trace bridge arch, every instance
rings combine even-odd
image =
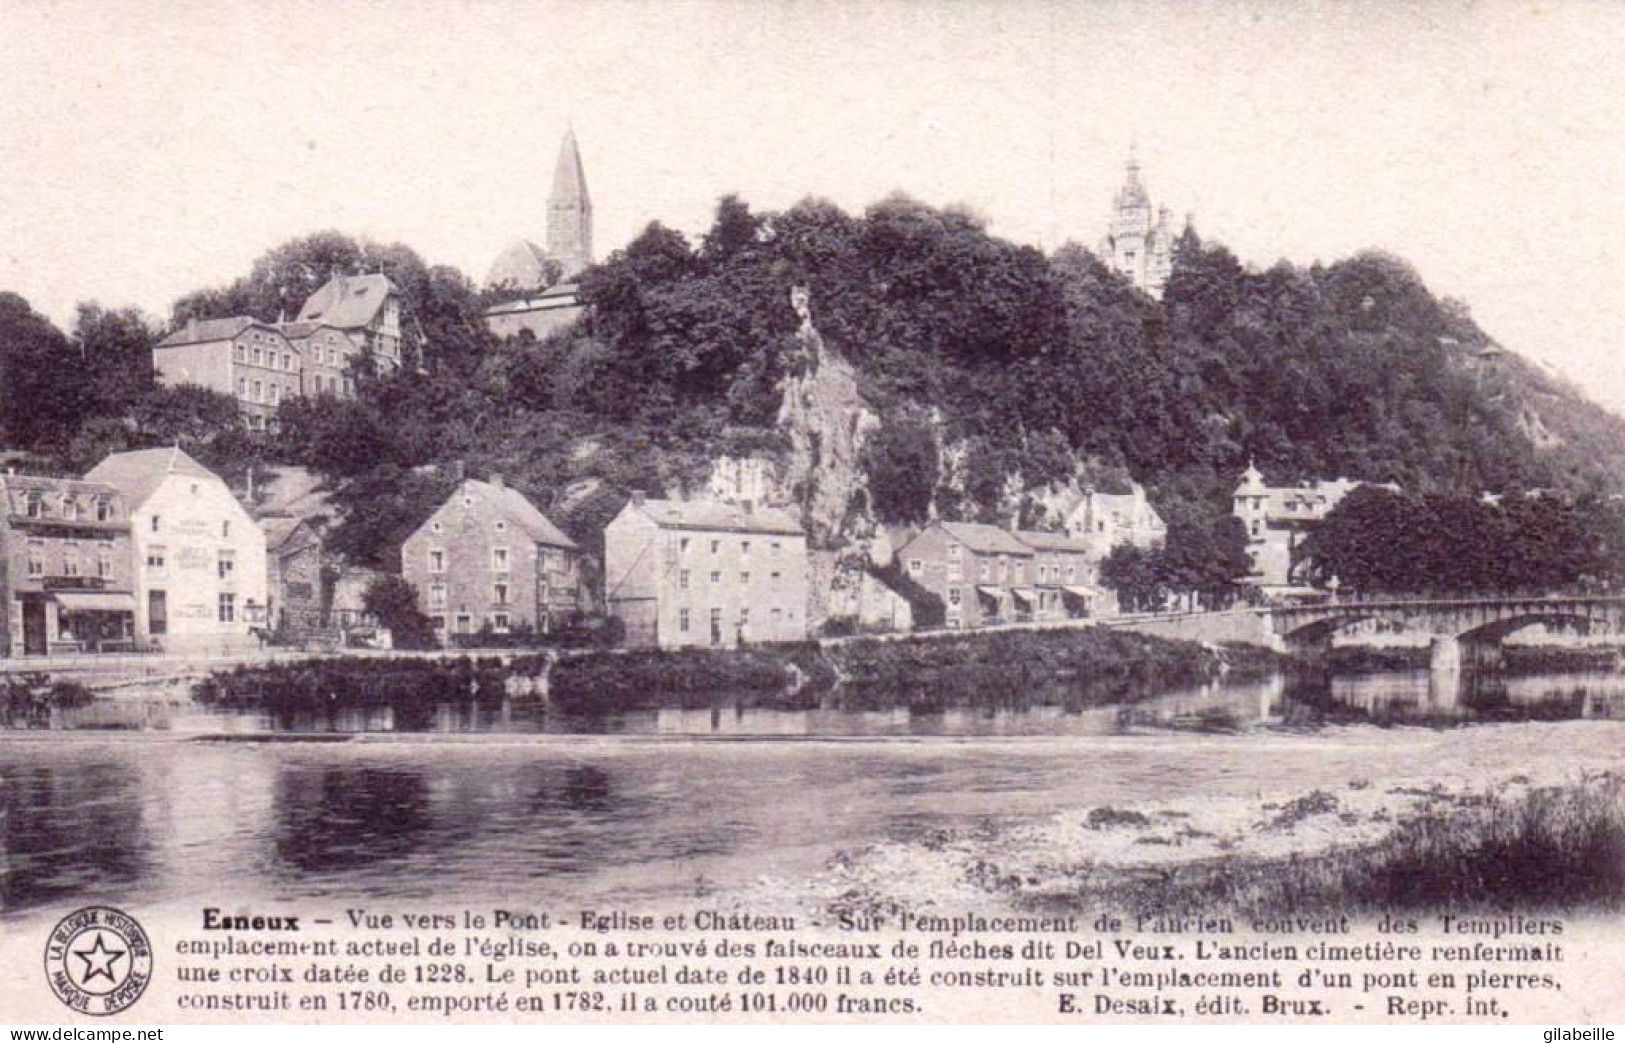
[[[1321,650],[1329,647],[1335,633],[1377,617],[1377,613],[1342,613],[1313,619],[1287,629],[1281,636],[1288,651],[1296,652]]]

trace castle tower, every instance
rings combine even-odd
[[[593,263],[592,226],[592,205],[575,136],[572,128],[567,131],[559,149],[551,195],[548,204],[546,253],[561,265],[565,279],[573,277]]]
[[[1100,256],[1107,265],[1127,278],[1138,288],[1155,296],[1160,296],[1171,270],[1173,238],[1171,215],[1167,207],[1153,210],[1149,195],[1140,178],[1140,165],[1132,149],[1127,164],[1125,182],[1116,195],[1107,233],[1101,243]]]

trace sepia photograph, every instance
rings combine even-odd
[[[1299,1024],[1589,1026],[1625,1017],[1625,261],[1625,6],[1569,2],[679,1],[0,0],[0,1021],[18,1025],[846,1023]]]

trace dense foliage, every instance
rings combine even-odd
[[[1571,502],[1551,495],[1512,495],[1495,502],[1466,497],[1416,495],[1367,486],[1350,493],[1307,538],[1302,551],[1319,581],[1336,576],[1344,589],[1390,593],[1530,592],[1613,587],[1625,581],[1625,508],[1617,502]]]
[[[242,279],[178,300],[171,321],[244,313],[271,320],[292,313],[331,274],[383,270],[403,289],[411,366],[393,375],[361,374],[355,402],[296,400],[283,406],[283,435],[267,444],[248,440],[221,395],[153,387],[147,358],[155,331],[139,314],[83,305],[70,339],[13,295],[0,295],[0,439],[65,471],[84,469],[107,450],[175,441],[232,478],[259,458],[304,464],[327,479],[339,511],[338,545],[362,563],[393,568],[399,541],[449,489],[458,461],[474,476],[500,472],[591,551],[631,487],[657,494],[697,483],[720,452],[781,452],[777,422],[783,378],[808,369],[787,291],[806,285],[825,346],[849,361],[880,424],[863,457],[871,506],[882,521],[1007,517],[1025,493],[1091,469],[1126,474],[1145,484],[1174,529],[1167,552],[1118,563],[1149,603],[1169,588],[1227,598],[1235,540],[1220,533],[1236,478],[1251,456],[1273,483],[1339,475],[1395,483],[1416,496],[1472,497],[1485,490],[1550,488],[1579,497],[1617,492],[1625,466],[1625,424],[1491,342],[1458,303],[1435,299],[1406,263],[1378,252],[1304,269],[1284,263],[1256,272],[1188,229],[1181,238],[1163,301],[1150,300],[1075,244],[1046,255],[991,235],[977,215],[892,196],[854,215],[818,199],[764,214],[729,196],[697,243],[656,222],[580,279],[585,319],[549,338],[496,341],[480,320],[484,300],[457,270],[429,265],[410,250],[321,232],[268,251]]]

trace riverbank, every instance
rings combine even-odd
[[[1221,648],[1099,628],[1048,631],[982,632],[924,638],[751,646],[737,649],[607,650],[554,658],[545,654],[499,657],[326,659],[234,669],[212,675],[194,686],[195,699],[207,706],[294,712],[360,706],[420,707],[440,703],[498,704],[505,698],[531,698],[568,714],[604,714],[643,710],[704,708],[724,700],[743,706],[795,710],[819,707],[841,709],[983,707],[1058,705],[1076,708],[1127,703],[1220,678],[1258,677],[1278,667],[1280,658],[1265,650],[1240,646]]]
[[[1009,825],[994,821],[836,853],[824,872],[804,881],[773,881],[738,899],[743,905],[784,904],[811,919],[829,923],[844,913],[891,917],[902,911],[1024,911],[1183,915],[1229,913],[1246,916],[1452,909],[1625,908],[1625,758],[1611,757],[1585,766],[1538,759],[1523,770],[1425,782],[1352,777],[1341,785],[1248,796],[1201,797],[1150,804],[1100,804]]]

